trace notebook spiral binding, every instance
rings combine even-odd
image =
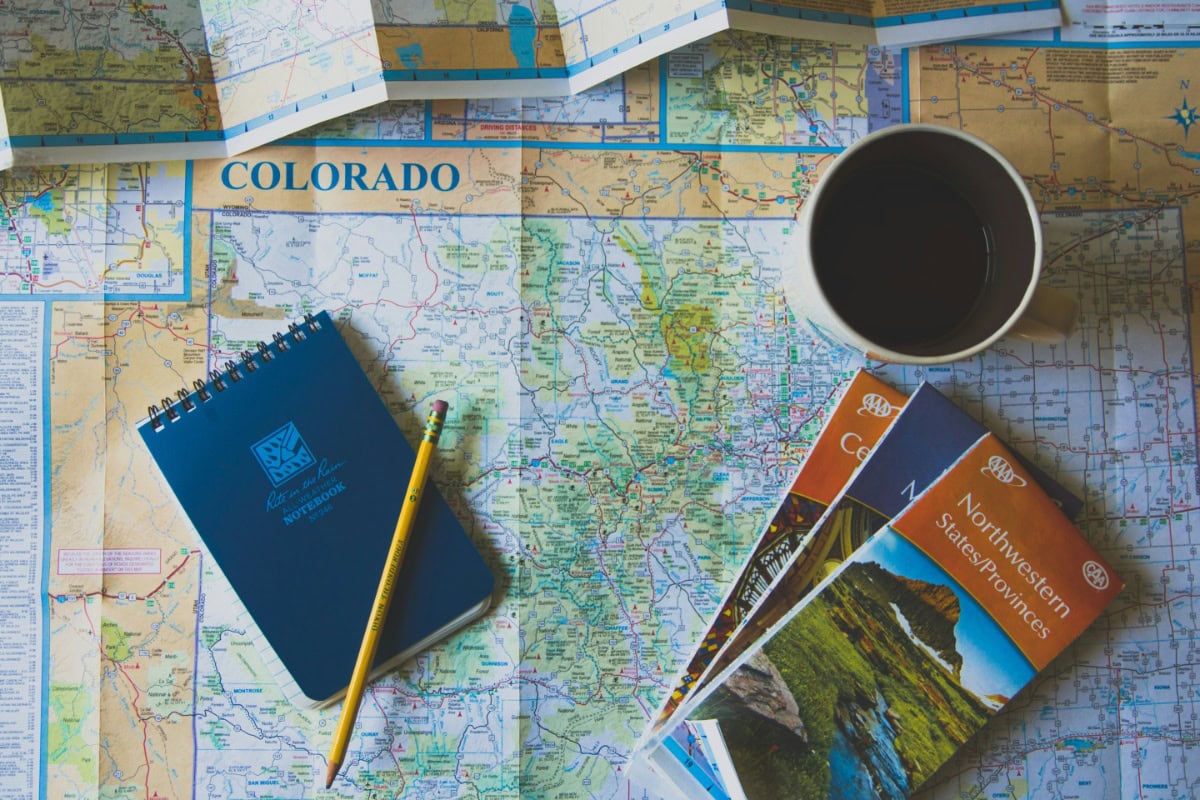
[[[289,351],[291,347],[306,340],[308,333],[320,330],[321,323],[311,314],[306,314],[303,323],[289,323],[288,330],[291,340],[281,333],[274,333],[272,339],[273,347],[264,342],[257,342],[256,351],[245,350],[237,354],[241,364],[234,360],[227,360],[221,369],[209,370],[207,383],[199,378],[193,381],[191,393],[185,388],[178,389],[173,397],[168,395],[157,404],[148,405],[151,429],[157,432],[181,418],[183,414],[193,411],[199,404],[209,402],[216,394],[224,391],[232,384],[242,380],[279,356]]]

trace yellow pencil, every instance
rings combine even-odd
[[[370,619],[363,638],[347,691],[341,715],[330,750],[326,779],[326,788],[330,787],[342,765],[361,701],[367,678],[371,670],[380,634],[385,622],[396,578],[400,570],[407,543],[416,518],[427,477],[431,457],[439,438],[449,404],[439,400],[434,402],[432,410],[428,416],[422,440],[417,451],[412,473],[373,604]]]

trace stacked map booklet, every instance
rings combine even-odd
[[[1081,509],[1079,499],[1022,459],[927,383],[909,398],[862,372],[848,386],[699,646],[638,744],[632,773],[690,798],[903,798],[909,796],[1095,619],[1124,584],[1069,520]]]
[[[974,0],[671,0],[659,3],[642,0],[535,0],[519,3],[414,3],[403,0],[337,0],[315,4],[266,0],[250,3],[86,3],[68,13],[42,0],[4,2],[0,22],[0,78],[8,129],[0,128],[0,169],[8,164],[225,157],[288,135],[318,140],[322,134],[306,128],[390,99],[435,99],[563,96],[594,87],[658,56],[731,28],[812,39],[900,46],[1058,27],[1063,22],[1059,0],[1000,2]]]

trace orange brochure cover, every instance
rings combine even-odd
[[[1037,671],[1042,669],[1098,616],[1123,585],[1072,525],[994,436],[988,435],[964,459],[955,471],[974,480],[936,482],[919,502],[913,504],[893,521],[892,527],[956,579],[960,586],[985,609]]]
[[[753,610],[805,539],[808,533],[897,416],[907,397],[869,373],[859,371],[845,390],[803,463],[786,497],[760,536],[740,575],[722,603],[708,631],[655,719],[650,731],[657,731],[671,716],[730,636]]]

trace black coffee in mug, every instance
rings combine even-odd
[[[835,312],[853,329],[874,342],[898,351],[925,350],[954,337],[977,309],[993,272],[991,233],[966,197],[943,177],[924,167],[889,161],[847,176],[828,189],[812,222],[812,251],[817,281]]]
[[[828,340],[845,344],[876,360],[914,364],[939,364],[969,358],[1007,334],[1050,343],[1065,340],[1078,314],[1074,298],[1038,284],[1043,264],[1041,227],[1038,210],[1022,178],[994,147],[968,133],[933,125],[901,124],[874,131],[829,161],[801,205],[792,260],[781,272],[781,288],[797,316]]]

